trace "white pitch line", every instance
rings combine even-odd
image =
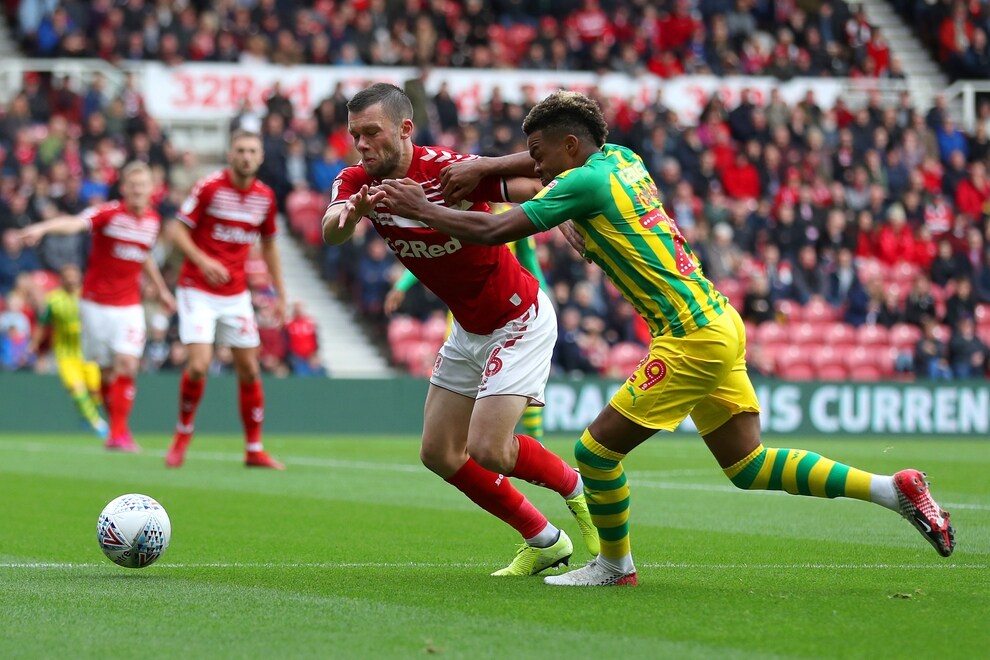
[[[812,563],[778,564],[708,564],[661,562],[657,563],[639,563],[640,568],[700,570],[967,570],[971,569],[982,570],[990,569],[990,564],[947,564],[943,563],[921,564],[885,564],[881,563],[859,564],[834,564]],[[161,562],[156,567],[178,569],[207,569],[211,568],[228,569],[340,569],[356,568],[407,569],[434,568],[491,568],[499,564],[456,562],[445,563],[435,562],[312,562],[290,563],[266,562],[229,562],[173,563]],[[109,563],[31,562],[0,563],[0,569],[62,569],[69,570],[105,567]]]
[[[714,493],[738,493],[739,489],[731,485],[723,485],[680,482],[654,481],[640,478],[644,476],[666,478],[710,474],[711,470],[700,470],[640,471],[632,470],[627,472],[631,486],[665,490],[694,491]],[[389,472],[395,472],[428,475],[426,469],[418,464],[410,464],[364,461],[356,461],[298,456],[280,456],[280,460],[289,465]],[[89,446],[69,446],[37,442],[8,443],[0,441],[0,450],[8,449],[35,452],[53,451],[90,455],[107,453],[101,447]],[[219,452],[194,452],[189,453],[193,458],[224,462],[241,460],[242,454]],[[990,504],[943,502],[943,508],[979,511],[990,511]],[[756,491],[746,491],[751,495],[774,496],[787,496],[783,491]],[[146,451],[145,455],[164,457],[164,451]]]

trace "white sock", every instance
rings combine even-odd
[[[555,526],[548,522],[546,526],[535,536],[530,538],[526,538],[525,542],[529,545],[534,547],[545,548],[555,544],[559,538],[560,532]]]
[[[573,491],[564,498],[565,500],[569,500],[574,498],[583,493],[583,481],[579,473],[577,473],[578,479],[575,486]]]
[[[255,442],[251,443],[247,443],[246,448],[248,452],[257,452],[263,450],[263,443],[259,442]]]
[[[892,476],[876,475],[872,475],[870,487],[870,497],[872,502],[880,505],[899,513],[900,509],[898,497]]]
[[[606,558],[600,553],[597,558],[597,563],[614,572],[623,574],[627,574],[635,571],[631,554],[626,554],[624,557],[616,559],[612,558]]]

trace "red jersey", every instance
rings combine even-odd
[[[102,305],[117,306],[128,306],[141,304],[141,276],[144,263],[159,234],[161,223],[160,217],[154,209],[148,208],[138,218],[120,201],[113,201],[86,209],[81,216],[89,226],[92,238],[91,252],[82,287],[82,298]]]
[[[246,263],[250,248],[259,238],[270,239],[278,233],[275,221],[277,209],[275,195],[271,188],[255,178],[245,190],[235,186],[226,169],[198,181],[182,205],[176,217],[190,228],[193,243],[208,256],[217,260],[228,270],[230,277],[228,282],[217,287],[210,286],[199,269],[186,258],[180,271],[178,285],[201,290],[215,295],[230,296],[242,293],[247,289]]]
[[[506,245],[487,246],[463,242],[433,229],[421,222],[393,215],[385,204],[381,202],[370,216],[375,229],[404,265],[448,306],[453,316],[464,329],[475,334],[489,334],[521,314],[536,301],[538,281],[521,266]],[[460,155],[443,148],[414,146],[413,158],[406,176],[421,184],[428,200],[436,204],[445,204],[441,193],[440,172],[447,165],[472,156]],[[345,201],[364,185],[375,186],[381,181],[373,179],[360,164],[343,169],[333,183],[331,205]],[[460,203],[460,209],[489,212],[488,201],[504,201],[501,178],[487,178],[471,193],[471,200]]]

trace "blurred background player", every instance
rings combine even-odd
[[[535,240],[531,237],[508,244],[509,249],[516,257],[522,266],[528,270],[539,282],[540,289],[549,295],[550,291],[548,287],[536,254]],[[398,310],[402,303],[408,290],[420,280],[409,270],[405,270],[402,275],[398,278],[386,297],[384,304],[384,313],[390,316]],[[543,413],[543,406],[528,406],[523,413],[520,423],[524,433],[542,443],[544,436]],[[453,322],[453,317],[448,310],[448,336]],[[504,205],[492,205],[493,212],[497,213],[502,211]]]
[[[105,440],[108,436],[109,426],[100,414],[98,406],[102,399],[100,388],[101,381],[99,365],[83,358],[79,309],[82,275],[79,267],[74,264],[65,264],[60,271],[60,287],[49,293],[28,348],[29,354],[37,354],[46,338],[50,338],[50,347],[62,382],[73,401],[80,415],[96,434]]]
[[[275,292],[274,309],[278,324],[283,322],[286,308],[283,278],[276,243],[276,200],[273,190],[255,177],[264,157],[261,137],[254,133],[236,130],[231,137],[227,168],[199,181],[181,207],[176,220],[169,223],[168,236],[185,257],[179,278],[177,291],[180,341],[188,347],[188,361],[181,378],[178,419],[173,442],[166,456],[166,465],[175,468],[182,466],[193,433],[195,416],[205,388],[206,376],[213,358],[214,342],[230,347],[239,388],[239,408],[245,434],[247,466],[282,470],[284,466],[265,452],[262,441],[264,398],[259,365],[260,340],[245,269],[251,246],[261,239],[261,253],[270,274]]]
[[[109,435],[106,445],[107,449],[135,452],[139,450],[129,429],[129,419],[136,391],[135,382],[145,344],[145,316],[142,304],[141,272],[150,278],[164,308],[170,311],[175,308],[175,302],[150,252],[156,241],[161,227],[160,217],[151,205],[153,183],[150,168],[142,162],[131,162],[120,171],[122,199],[91,207],[78,215],[56,217],[20,230],[21,240],[28,245],[35,245],[47,234],[70,234],[90,230],[92,237],[89,263],[84,277],[79,308],[82,329],[81,338],[84,357],[97,363],[102,371],[103,400],[109,416]]]
[[[413,108],[407,96],[395,86],[377,83],[359,92],[348,103],[348,128],[363,161],[342,171],[333,184],[330,204],[323,219],[323,239],[333,246],[349,240],[359,222],[366,216],[403,264],[448,306],[454,319],[451,332],[437,356],[425,405],[421,457],[425,465],[484,509],[513,527],[525,540],[510,565],[492,574],[498,576],[528,576],[568,561],[574,549],[569,537],[546,519],[506,477],[515,477],[553,490],[562,496],[577,521],[589,552],[596,555],[600,544],[586,508],[578,472],[530,436],[512,434],[526,406],[542,402],[556,336],[556,322],[552,304],[535,279],[504,246],[490,247],[462,242],[389,211],[371,189],[385,177],[406,176],[414,178],[435,204],[444,204],[439,184],[442,167],[465,157],[439,147],[424,147],[413,144]],[[487,180],[464,205],[488,213],[487,201],[526,200],[540,188],[528,159],[519,159],[526,164],[519,178]]]

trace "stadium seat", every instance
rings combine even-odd
[[[804,347],[792,344],[786,345],[775,354],[775,364],[777,372],[779,373],[795,365],[811,365],[810,354]]]
[[[901,348],[912,349],[921,337],[921,330],[917,326],[906,323],[898,323],[891,327],[889,332],[888,339],[889,344],[896,348]]]
[[[775,305],[778,317],[785,319],[790,323],[794,323],[802,320],[801,315],[801,306],[795,302],[790,300],[781,300]]]
[[[437,352],[436,348],[431,342],[425,341],[412,341],[405,349],[402,358],[402,362],[408,368],[411,375],[418,377],[424,377],[430,375],[436,359]]]
[[[267,263],[259,256],[253,254],[245,261],[245,270],[249,287],[253,290],[263,290],[268,289],[271,283],[271,278],[267,267]]]
[[[820,372],[829,365],[834,364],[840,364],[844,366],[844,352],[848,350],[848,347],[837,347],[827,343],[820,344],[810,344],[804,347],[809,356],[807,361],[815,368],[816,372]]]
[[[717,290],[727,297],[734,306],[738,305],[740,309],[745,295],[745,286],[741,281],[727,279],[719,282],[715,285]]]
[[[822,365],[815,371],[817,379],[823,381],[843,381],[848,380],[849,372],[845,365],[841,363],[834,362]]]
[[[441,344],[447,335],[448,324],[445,316],[433,316],[426,320],[422,325],[422,329],[421,338],[437,345]]]
[[[609,350],[604,367],[604,375],[614,378],[626,378],[636,369],[648,353],[648,349],[640,344],[629,342],[623,342],[615,345]]]
[[[812,381],[815,377],[815,373],[812,367],[808,364],[799,364],[791,364],[785,368],[778,368],[776,372],[778,377],[784,380],[797,381]]]
[[[883,375],[880,367],[873,364],[859,364],[861,365],[850,366],[848,379],[855,382],[873,382],[881,380]]]
[[[419,339],[422,333],[421,323],[418,320],[408,316],[403,315],[393,317],[390,321],[388,326],[387,333],[388,340],[390,345],[411,339]]]
[[[814,299],[805,304],[802,310],[802,320],[813,323],[829,321],[834,321],[838,319],[838,314],[837,310],[827,303],[821,300]]]
[[[825,340],[832,345],[847,345],[856,343],[856,332],[854,327],[848,324],[840,322],[833,322],[826,327],[824,333]]]
[[[40,290],[41,294],[46,294],[59,287],[60,283],[60,279],[59,275],[53,272],[44,270],[33,271],[32,276],[34,283]]]
[[[889,341],[887,328],[881,325],[871,324],[865,324],[856,329],[856,341],[859,345],[866,346],[886,345]]]
[[[788,343],[788,332],[786,328],[775,321],[767,321],[760,324],[757,329],[758,342],[764,345]]]
[[[322,220],[327,204],[327,200],[320,192],[308,191],[294,191],[286,198],[286,211],[290,226],[297,234],[301,235],[308,245],[322,245]]]
[[[804,344],[819,343],[823,340],[827,327],[823,325],[809,322],[800,322],[789,326],[789,338],[792,343],[797,344]]]

